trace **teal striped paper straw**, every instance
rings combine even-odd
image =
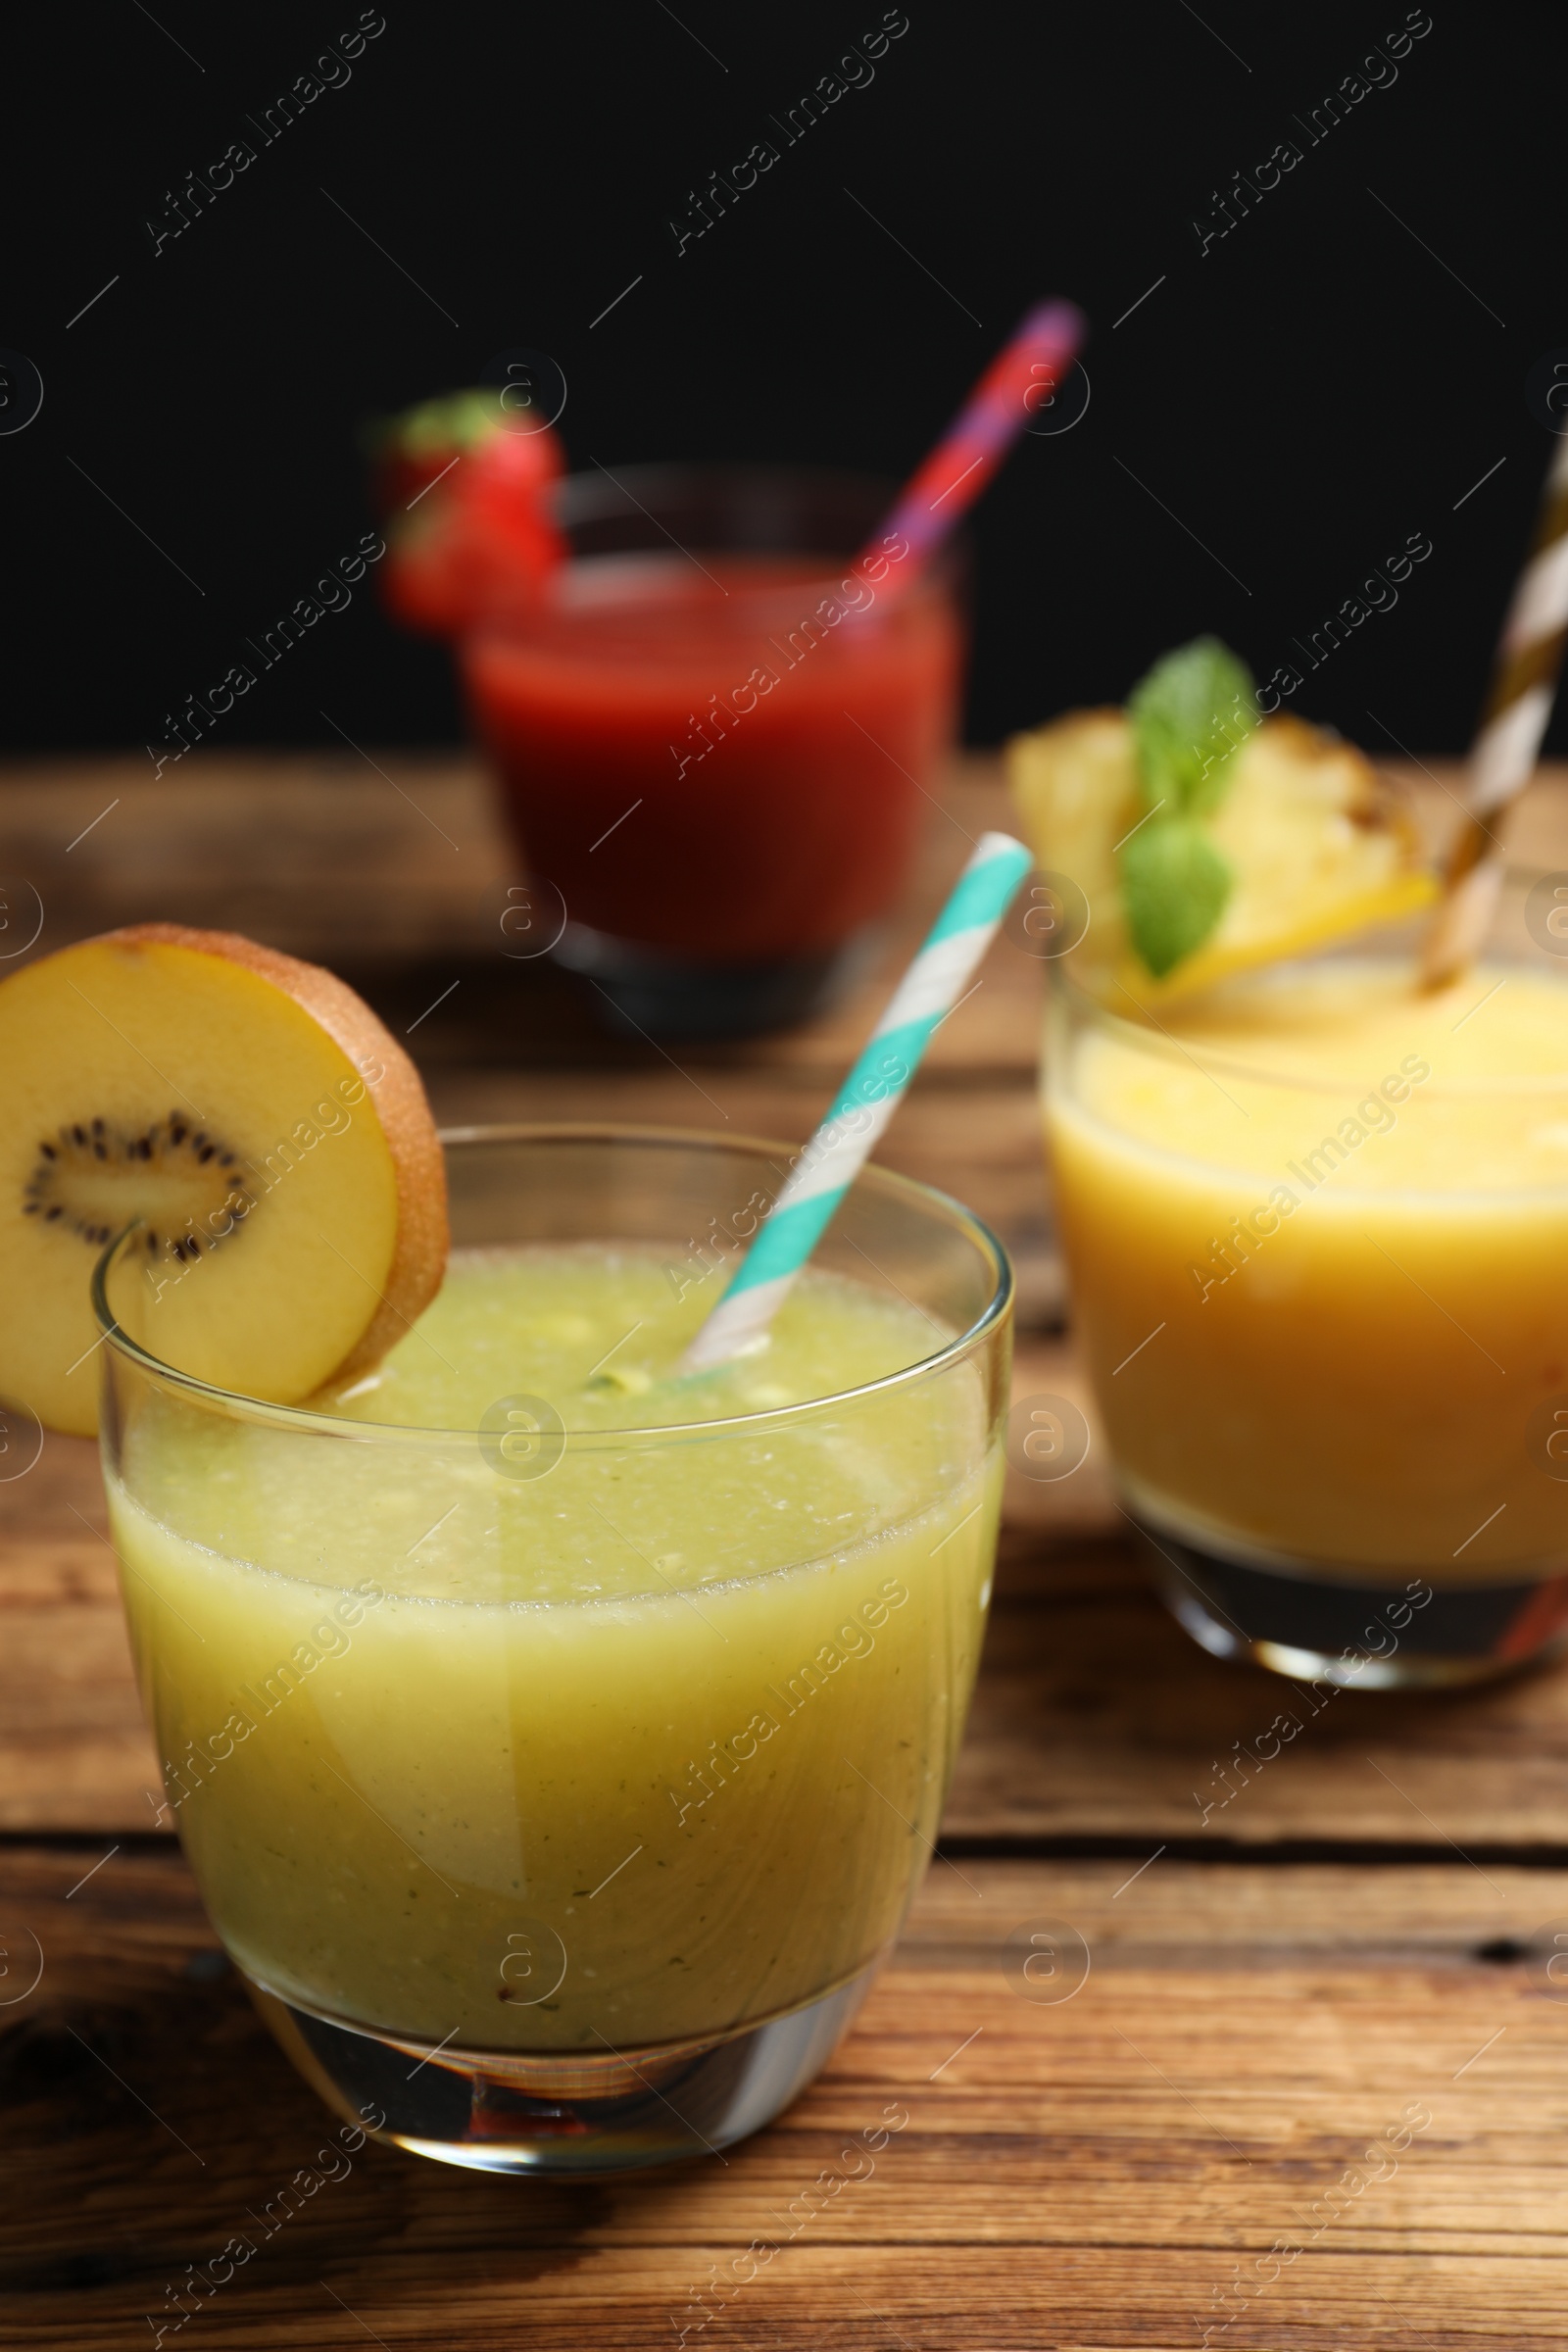
[[[936,922],[896,991],[876,1030],[844,1083],[827,1117],[802,1152],[723,1296],[690,1344],[681,1362],[683,1372],[705,1371],[731,1359],[763,1334],[911,1082],[934,1031],[956,1004],[1034,859],[1026,847],[1004,833],[985,833]]]

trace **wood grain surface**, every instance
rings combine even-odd
[[[1338,2345],[1542,2350],[1563,2340],[1562,2137],[1568,2095],[1568,2009],[1544,1974],[1543,1927],[1568,1910],[1568,1872],[1434,1866],[1362,1869],[1155,1863],[1130,1884],[1123,1864],[972,1861],[934,1869],[899,1951],[833,2063],[780,2123],[742,2146],[661,2175],[575,2188],[463,2174],[369,2145],[343,2168],[318,2158],[328,2120],[272,2045],[215,1948],[182,1863],[172,1853],[122,1849],[78,1886],[96,1856],[22,1847],[0,1856],[0,1923],[10,1954],[43,1952],[43,1979],[3,2042],[10,2191],[0,2208],[6,2344],[131,2352],[178,2311],[169,2292],[238,2239],[254,2247],[172,2342],[304,2347],[613,2348],[681,2342],[706,2347],[1181,2347],[1208,2341],[1250,2352]],[[1009,1931],[1050,1921],[1076,1931],[1087,1953],[1050,2004],[1024,1996],[1004,1946]],[[300,2169],[336,2173],[285,2226],[272,2200]]]
[[[717,2161],[584,2189],[482,2179],[368,2146],[284,2229],[256,2222],[330,2127],[263,2030],[217,1948],[180,1857],[153,1826],[157,1768],[132,1689],[93,1448],[51,1436],[33,1468],[0,1482],[0,2343],[67,2348],[153,2344],[182,2279],[246,2234],[257,2252],[169,2343],[619,2352],[620,2346],[1139,2349],[1469,2348],[1529,2352],[1564,2341],[1568,1999],[1553,1957],[1568,1946],[1568,1674],[1542,1672],[1461,1695],[1339,1694],[1266,1766],[1224,1769],[1271,1725],[1287,1687],[1201,1654],[1168,1618],[1130,1556],[1100,1450],[1058,1486],[1010,1481],[991,1634],[940,1849],[898,1954],[828,2071],[775,2127]],[[114,923],[161,916],[240,928],[345,970],[416,1053],[444,1120],[610,1117],[803,1138],[975,834],[1007,815],[994,763],[970,762],[943,787],[914,885],[860,985],[829,1018],[771,1040],[671,1049],[611,1035],[553,966],[508,959],[499,920],[520,871],[466,762],[347,746],[340,756],[197,760],[156,785],[138,760],[37,763],[0,775],[0,872],[31,883],[45,911],[37,953]],[[1041,967],[1004,938],[936,1048],[880,1156],[968,1200],[1008,1241],[1022,1277],[1016,1394],[1087,1396],[1063,1332],[1034,1101]],[[1081,1937],[1089,1973],[1066,2000],[1028,1999],[1006,1964],[1009,1931],[1050,1920]],[[1568,774],[1533,793],[1515,839],[1526,866],[1568,869]],[[1405,770],[1433,837],[1454,821],[1451,769]],[[902,2117],[868,2173],[844,2150],[889,2117]]]
[[[350,968],[421,1059],[439,1115],[448,1122],[606,1117],[800,1138],[809,1131],[973,837],[1009,816],[995,761],[970,760],[953,772],[931,816],[916,876],[873,968],[848,1002],[822,1020],[766,1040],[660,1049],[604,1033],[571,984],[548,963],[509,961],[498,921],[516,863],[495,826],[478,771],[449,758],[344,754],[197,760],[155,786],[132,761],[18,768],[0,780],[0,835],[10,871],[31,877],[46,913],[37,953],[106,924],[163,914],[237,927]],[[1059,1487],[1012,1482],[993,1632],[946,1829],[951,1838],[1344,1841],[1440,1849],[1446,1837],[1493,1849],[1567,1847],[1568,1675],[1533,1675],[1472,1694],[1417,1698],[1347,1691],[1229,1802],[1221,1761],[1268,1729],[1279,1701],[1271,1677],[1207,1660],[1170,1623],[1129,1556],[1101,1453]],[[34,1471],[0,1485],[0,1831],[150,1828],[157,1769],[132,1689],[92,1449],[52,1436]],[[1049,1224],[1035,1098],[1042,967],[1004,935],[987,956],[978,990],[944,1028],[879,1156],[970,1201],[1006,1240],[1021,1273],[1017,1395],[1066,1394],[1095,1415],[1068,1349],[1050,1335],[1063,1304]],[[1517,841],[1526,866],[1568,860],[1568,776],[1552,770],[1526,801]],[[1440,764],[1396,770],[1435,838],[1453,817],[1456,772]],[[456,995],[418,1019],[456,976]]]
[[[943,1835],[950,1840],[1152,1843],[1358,1845],[1446,1853],[1447,1840],[1493,1856],[1527,1849],[1568,1857],[1568,1674],[1548,1670],[1447,1695],[1345,1691],[1304,1718],[1302,1733],[1249,1777],[1220,1767],[1255,1747],[1287,1696],[1274,1676],[1207,1658],[1171,1620],[1115,1532],[1121,1522],[1093,1453],[1083,1472],[1055,1486],[1032,1487],[1012,1477],[988,1644]],[[0,1496],[0,1831],[136,1832],[154,1828],[160,1775],[134,1691],[93,1446],[50,1436],[36,1469]],[[1034,1340],[1021,1345],[1014,1374],[1018,1394],[1071,1395],[1090,1405],[1065,1346]]]

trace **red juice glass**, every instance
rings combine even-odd
[[[889,502],[887,487],[849,476],[785,468],[666,466],[570,477],[556,487],[556,513],[571,552],[547,604],[486,613],[459,649],[469,711],[496,766],[509,818],[533,879],[560,892],[566,921],[555,956],[595,983],[614,1021],[658,1035],[740,1035],[805,1017],[830,1002],[856,967],[909,870],[927,792],[953,741],[964,644],[950,564],[939,559],[918,576],[898,540],[861,555]]]

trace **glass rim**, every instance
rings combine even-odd
[[[810,616],[799,608],[834,595],[864,550],[865,533],[890,514],[901,485],[889,477],[803,462],[652,461],[618,467],[613,475],[585,469],[563,476],[550,486],[550,501],[557,522],[568,533],[582,525],[656,519],[658,508],[696,491],[718,493],[762,489],[858,499],[864,506],[866,524],[832,566],[782,584],[734,584],[726,606],[705,611],[705,626],[738,634],[754,630],[760,620],[799,623]],[[470,641],[528,642],[634,624],[646,614],[646,601],[629,593],[623,598],[581,607],[554,601],[540,608],[497,602],[480,613],[465,635]],[[843,615],[852,622],[883,621],[907,609],[954,599],[967,573],[970,547],[961,521],[944,542],[920,557],[917,570],[889,602],[876,581],[872,601]],[[568,554],[567,570],[621,562],[630,554],[682,555],[790,556],[792,550],[759,545],[755,533],[734,547],[696,539],[697,555],[685,546]],[[819,559],[821,548],[792,551]]]
[[[977,1351],[1004,1321],[1014,1301],[1016,1281],[1008,1251],[985,1221],[943,1190],[870,1162],[852,1182],[913,1204],[962,1232],[991,1270],[990,1292],[977,1317],[929,1355],[852,1388],[783,1405],[710,1419],[563,1432],[568,1450],[695,1442],[779,1427],[926,1382]],[[122,1329],[109,1303],[106,1287],[114,1266],[142,1224],[139,1219],[125,1226],[105,1246],[94,1264],[89,1293],[100,1341],[135,1370],[227,1416],[292,1432],[363,1443],[443,1446],[480,1441],[478,1428],[363,1420],[246,1396],[169,1365]],[[443,1127],[437,1131],[444,1151],[490,1145],[594,1143],[795,1156],[799,1147],[747,1135],[721,1136],[703,1130],[605,1121],[520,1121]]]
[[[1057,1006],[1106,1032],[1131,1050],[1163,1060],[1186,1059],[1204,1074],[1301,1095],[1329,1095],[1342,1100],[1346,1089],[1377,1089],[1383,1081],[1362,1068],[1309,1074],[1251,1061],[1205,1048],[1200,1040],[1179,1037],[1161,1028],[1156,1014],[1139,1007],[1143,1017],[1134,1017],[1109,1005],[1066,968],[1066,957],[1055,958],[1051,975],[1051,995]],[[1555,1094],[1568,1090],[1568,1061],[1561,1070],[1514,1076],[1475,1074],[1464,1078],[1429,1076],[1419,1082],[1422,1099]],[[1232,974],[1238,981],[1327,966],[1343,952],[1332,946],[1317,957],[1298,956]],[[1407,961],[1409,950],[1370,947],[1345,941],[1343,955],[1389,968]],[[1550,972],[1550,962],[1535,956],[1506,956],[1498,957],[1527,970]],[[1223,982],[1185,1001],[1195,1004],[1211,1001]],[[1509,867],[1508,879],[1529,879],[1534,869]],[[1180,1012],[1184,1001],[1179,998],[1169,1009]],[[1397,1070],[1384,1076],[1404,1076]]]

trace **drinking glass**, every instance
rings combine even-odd
[[[858,563],[890,499],[887,486],[850,475],[786,467],[655,465],[570,477],[557,487],[554,509],[571,555],[548,601],[499,599],[459,648],[466,697],[532,882],[528,944],[554,937],[554,956],[586,978],[611,1023],[656,1035],[740,1035],[806,1017],[831,1002],[858,967],[909,871],[926,801],[953,741],[963,645],[948,554],[919,573],[893,550]]]
[[[990,1590],[1010,1342],[1011,1277],[1003,1249],[969,1213],[927,1188],[871,1167],[857,1180],[818,1254],[884,1313],[919,1308],[930,1338],[885,1377],[834,1394],[677,1426],[574,1428],[571,1398],[502,1396],[476,1428],[396,1426],[220,1393],[152,1352],[153,1311],[129,1235],[106,1250],[94,1281],[106,1361],[102,1453],[140,1686],[163,1758],[167,1800],[215,1926],[287,2054],[342,2117],[409,2149],[480,2170],[582,2175],[663,2162],[721,2147],[773,2117],[822,2067],[891,1945],[932,1847],[970,1691]],[[659,1252],[672,1285],[714,1297],[786,1160],[782,1146],[626,1128],[465,1129],[446,1138],[457,1251],[485,1255],[553,1244]]]
[[[1056,965],[1048,1023],[1045,1114],[1073,1309],[1125,1503],[1169,1607],[1204,1648],[1304,1678],[1370,1687],[1447,1685],[1480,1679],[1559,1649],[1568,1638],[1568,922],[1549,927],[1568,904],[1568,876],[1511,879],[1485,965],[1443,1028],[1471,1031],[1478,1069],[1457,1078],[1413,1053],[1308,1078],[1291,1066],[1287,1019],[1271,1039],[1267,993],[1333,970],[1415,974],[1409,939],[1348,949],[1251,980],[1256,1051],[1217,1053],[1172,1010],[1152,1023],[1119,1016]],[[1511,985],[1561,988],[1559,1033],[1546,1004],[1528,1069],[1488,1065],[1483,1026]],[[1189,1135],[1172,1107],[1187,1101]]]

